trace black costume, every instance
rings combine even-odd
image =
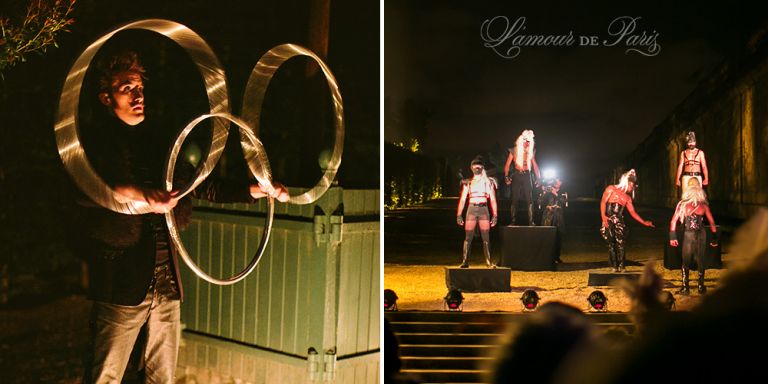
[[[555,195],[552,192],[548,191],[542,195],[540,204],[542,209],[542,214],[541,225],[546,226],[556,226],[559,234],[563,231],[564,223],[564,217],[563,210],[565,207],[567,200],[566,195],[562,193]]]
[[[554,262],[562,262],[559,256],[561,252],[561,246],[564,234],[565,221],[564,220],[564,209],[567,203],[567,195],[562,193],[554,194],[550,191],[546,191],[540,198],[540,203],[542,211],[541,226],[555,226],[557,231],[556,246],[556,253],[557,257]]]
[[[689,273],[691,262],[696,261],[698,273],[698,290],[703,293],[706,289],[704,285],[704,277],[705,273],[704,258],[706,252],[707,242],[707,235],[703,225],[703,216],[692,214],[685,217],[684,222],[684,232],[682,244],[682,276],[683,282],[681,292],[686,293],[689,291]]]
[[[512,225],[515,225],[518,201],[523,200],[528,208],[529,225],[533,226],[533,201],[532,194],[533,188],[532,171],[522,171],[514,170],[511,177],[512,181],[512,198],[511,211]]]
[[[607,227],[601,228],[601,234],[608,244],[609,254],[609,261],[613,269],[623,270],[625,259],[625,231],[626,227],[623,216],[624,206],[618,203],[606,203]]]

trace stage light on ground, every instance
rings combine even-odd
[[[444,298],[445,303],[445,307],[447,311],[463,311],[463,300],[464,298],[461,292],[457,289],[451,289]]]
[[[543,170],[542,174],[544,179],[552,179],[556,178],[557,174],[556,170],[551,168],[549,169],[547,169]]]
[[[598,311],[605,311],[607,306],[607,298],[603,292],[599,290],[595,290],[588,296],[587,301],[589,302],[591,309]]]
[[[394,291],[390,289],[384,289],[384,311],[397,311],[397,304],[396,304],[398,297]]]
[[[532,311],[536,309],[538,305],[540,299],[536,291],[531,289],[529,289],[524,291],[520,299],[523,305],[524,311]]]
[[[662,304],[666,309],[670,311],[674,309],[675,305],[675,301],[676,301],[672,293],[668,291],[662,291],[660,294],[660,300]]]

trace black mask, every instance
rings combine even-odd
[[[482,174],[482,168],[476,167],[477,168],[472,168],[472,171],[474,175],[478,175],[478,176]]]

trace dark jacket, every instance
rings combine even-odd
[[[83,237],[79,252],[83,253],[89,265],[89,297],[93,300],[122,305],[139,305],[146,295],[154,274],[156,238],[162,235],[170,242],[164,216],[159,214],[129,215],[114,212],[98,206],[89,201],[84,201],[79,224],[83,231]],[[115,126],[110,137],[101,137],[95,149],[88,153],[93,166],[109,185],[127,184],[162,189],[165,157],[172,143],[159,135],[157,131],[143,123],[135,127]],[[216,202],[252,202],[248,181],[239,182],[215,181],[210,176],[190,195]],[[189,224],[192,208],[190,198],[185,196],[174,209],[178,226],[183,229]],[[194,175],[194,167],[180,158],[176,166],[175,185],[181,187]],[[181,298],[183,294],[179,272],[179,260],[175,247],[171,245],[170,260]]]

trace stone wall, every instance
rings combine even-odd
[[[768,45],[764,37],[757,36],[752,38],[752,44],[745,53],[723,63],[684,100],[635,150],[627,159],[625,163],[616,168],[610,178],[616,181],[621,172],[629,168],[636,168],[639,177],[638,204],[673,207],[679,199],[680,191],[675,182],[678,161],[681,151],[686,147],[685,139],[687,132],[692,130],[696,132],[698,147],[705,152],[709,170],[710,182],[707,190],[713,210],[719,215],[746,218],[759,208],[768,205]]]

